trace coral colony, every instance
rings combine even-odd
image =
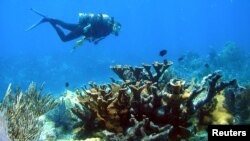
[[[65,96],[60,100],[56,100],[49,95],[41,95],[42,87],[37,90],[36,85],[32,82],[27,91],[23,92],[19,89],[12,93],[10,85],[0,107],[1,112],[5,114],[8,125],[8,134],[11,139],[16,140],[37,140],[42,138],[48,140],[55,140],[58,138],[63,138],[61,134],[67,134],[70,136],[64,138],[79,139],[83,139],[92,138],[106,140],[125,140],[161,140],[178,141],[182,139],[197,140],[203,140],[207,137],[203,135],[208,124],[239,124],[249,119],[243,116],[247,111],[238,108],[243,104],[238,101],[244,99],[246,103],[248,99],[242,98],[249,96],[249,89],[243,90],[244,88],[239,87],[235,79],[225,82],[221,80],[222,75],[220,71],[216,71],[204,77],[200,82],[189,81],[174,77],[168,69],[173,63],[169,61],[164,61],[163,63],[155,62],[151,65],[143,63],[142,67],[121,66],[121,65],[112,66],[111,70],[122,80],[120,81],[111,78],[111,83],[99,84],[92,82],[74,92],[67,91]],[[41,132],[46,121],[40,123],[39,116],[45,115],[58,126],[68,127],[63,130],[56,130],[54,135],[49,135]],[[234,117],[237,113],[242,119],[236,123]],[[235,91],[240,91],[243,95],[236,96]],[[71,94],[71,99],[67,97]]]

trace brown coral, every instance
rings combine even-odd
[[[95,113],[97,119],[106,129],[117,132],[122,132],[123,130],[123,125],[122,123],[125,118],[126,121],[128,113],[130,104],[130,98],[127,93],[126,89],[118,85],[113,83],[114,84],[106,85],[96,86],[91,89],[87,90],[85,89],[83,93],[87,94],[85,96],[82,94],[78,97],[79,101],[82,105],[90,110],[94,113]]]
[[[199,109],[204,108],[212,102],[217,93],[229,86],[235,85],[236,81],[234,80],[227,82],[218,82],[221,77],[220,73],[216,72],[205,77],[201,83],[196,87],[189,88],[185,86],[185,81],[180,79],[170,79],[169,83],[165,83],[160,88],[158,84],[161,83],[161,78],[164,73],[166,73],[166,69],[173,63],[169,62],[159,63],[155,62],[153,65],[155,72],[150,70],[151,66],[149,65],[143,65],[143,67],[117,66],[111,69],[125,82],[117,84],[116,83],[101,85],[96,85],[95,83],[91,83],[91,88],[85,87],[83,91],[78,98],[81,104],[95,114],[99,124],[105,129],[119,133],[121,132],[130,137],[134,135],[138,137],[126,138],[129,139],[162,139],[177,140],[186,139],[191,136],[191,131],[187,129],[190,125],[189,123],[191,119],[198,115]],[[162,131],[158,130],[168,125],[172,127]],[[123,132],[132,128],[135,133]],[[204,95],[198,95],[203,93]],[[198,98],[201,96],[204,98]]]
[[[127,65],[123,66],[119,65],[113,66],[111,68],[118,76],[120,78],[127,84],[130,85],[130,84],[134,84],[137,82],[142,80],[142,81],[146,80],[151,82],[153,83],[158,82],[161,77],[165,72],[173,63],[174,62],[168,61],[164,62],[165,63],[154,62],[152,65],[154,69],[154,71],[151,70],[151,65],[145,64],[141,65],[144,67],[132,67]]]

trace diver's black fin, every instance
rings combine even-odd
[[[44,19],[43,17],[42,19],[41,19],[36,23],[32,25],[28,28],[24,31],[27,31],[32,30],[33,29],[42,23],[43,23]]]
[[[28,31],[33,29],[42,23],[43,23],[45,18],[49,18],[43,14],[40,12],[39,12],[36,10],[32,8],[30,10],[42,17],[44,18],[41,19],[36,23],[32,25],[24,31]]]
[[[39,15],[42,17],[47,18],[47,16],[46,16],[40,12],[32,8],[30,10]]]

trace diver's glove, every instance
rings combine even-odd
[[[83,45],[84,42],[86,38],[85,36],[82,36],[82,38],[75,42],[74,46],[71,52],[72,52],[76,49]]]
[[[83,44],[86,37],[84,35],[81,39],[75,42],[75,46],[73,47],[79,47],[83,45],[81,44]]]

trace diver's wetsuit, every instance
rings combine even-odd
[[[75,39],[82,36],[86,36],[84,37],[91,42],[92,41],[96,43],[111,33],[112,33],[113,27],[113,19],[110,21],[104,20],[101,14],[96,14],[91,18],[89,18],[85,21],[78,24],[72,24],[66,23],[62,21],[55,19],[48,19],[48,20],[56,31],[62,41],[65,42]],[[70,31],[68,34],[65,34],[61,28],[59,26]],[[91,26],[87,31],[84,31],[84,27],[86,27],[89,23]]]

